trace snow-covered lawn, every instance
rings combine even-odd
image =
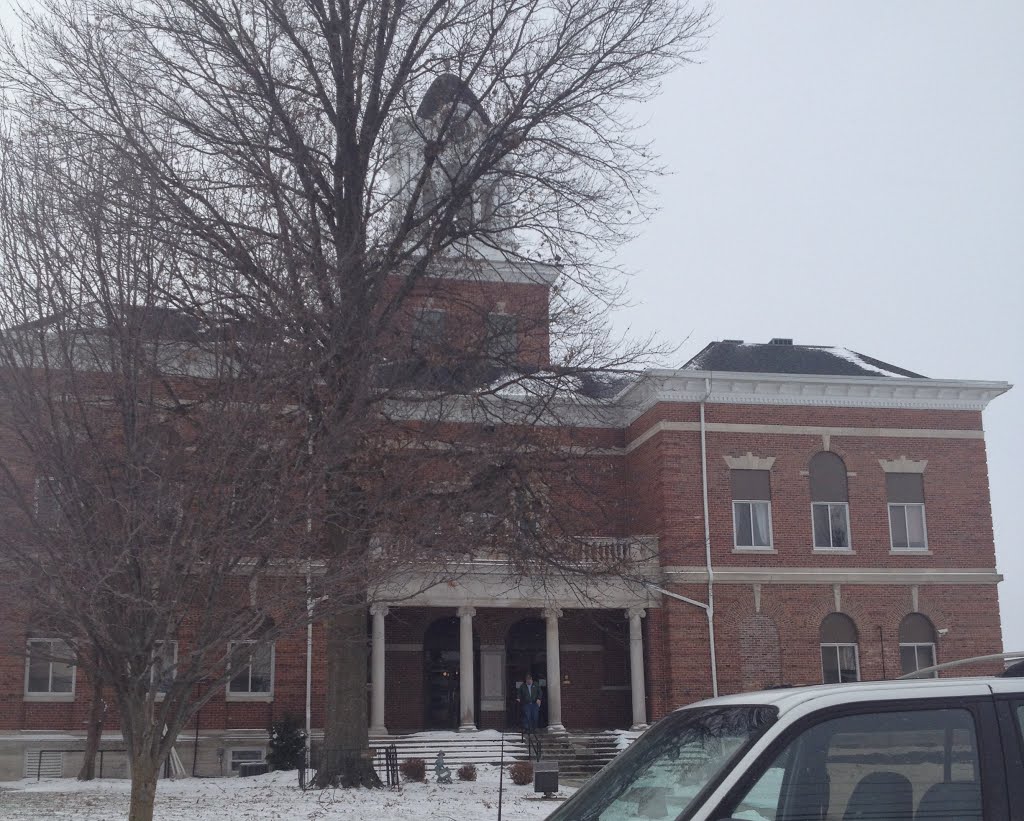
[[[249,778],[187,779],[159,783],[155,816],[156,821],[268,821],[290,819],[297,821],[414,821],[492,821],[497,818],[498,767],[481,765],[477,782],[456,781],[451,785],[404,783],[401,791],[373,790],[300,791],[295,773],[279,773]],[[105,780],[83,784],[71,779],[38,781],[29,780],[0,784],[0,820],[5,821],[73,821],[123,821],[127,816],[129,781]],[[506,771],[504,782],[503,818],[519,821],[535,821],[546,818],[559,803],[535,799],[532,786],[519,787],[511,784]]]

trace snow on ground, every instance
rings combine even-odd
[[[612,730],[605,733],[614,738],[616,748],[621,751],[627,749],[645,731],[641,730]]]
[[[498,767],[481,765],[477,782],[454,781],[452,785],[404,783],[401,790],[356,790],[300,791],[294,771],[247,778],[187,779],[159,782],[154,821],[343,821],[421,821],[491,821],[497,818]],[[127,817],[129,781],[112,779],[82,783],[71,778],[40,781],[28,780],[0,784],[0,821],[122,821]],[[519,787],[512,784],[505,771],[502,817],[525,821],[538,821],[547,817],[559,804],[534,797],[532,785]],[[563,789],[562,794],[572,793],[572,789]]]

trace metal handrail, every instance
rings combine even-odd
[[[542,759],[542,741],[540,735],[535,728],[530,728],[525,730],[524,734],[527,745],[528,758],[538,761]]]

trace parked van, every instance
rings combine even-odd
[[[690,821],[1024,821],[1024,678],[993,677],[887,681],[779,689],[714,698],[677,710],[658,722],[550,816],[548,821],[633,821],[637,819],[674,819]]]

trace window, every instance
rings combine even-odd
[[[63,516],[60,501],[60,485],[54,477],[40,477],[35,480],[34,493],[34,503],[37,525],[44,528],[59,528],[63,522]]]
[[[886,473],[886,481],[892,550],[904,551],[927,550],[927,535],[926,531],[922,473]]]
[[[501,313],[491,313],[487,315],[485,347],[487,358],[499,364],[512,365],[518,352],[517,321],[515,316]]]
[[[177,650],[177,641],[157,642],[154,652],[154,657],[151,669],[151,681],[157,683],[158,695],[165,695],[174,681],[176,674]]]
[[[911,613],[902,620],[899,629],[899,644],[902,674],[909,674],[936,664],[936,636],[934,628],[930,620],[920,613]],[[921,677],[938,678],[937,670]]]
[[[258,696],[267,696],[272,693],[273,661],[273,645],[256,646],[254,641],[233,642],[229,648],[237,663],[232,666],[232,673],[228,686],[228,694],[235,697]],[[241,645],[248,645],[253,648],[247,653]],[[233,671],[237,666],[237,672]]]
[[[766,470],[735,469],[730,471],[733,502],[734,546],[738,549],[770,549],[772,545],[770,489],[770,473]]]
[[[421,353],[440,343],[444,330],[445,312],[439,309],[423,308],[416,311],[414,318],[412,334],[412,347],[415,352]]]
[[[825,720],[804,730],[771,762],[751,788],[710,817],[728,817],[768,821],[803,821],[807,819],[883,819],[887,821],[938,820],[982,821],[983,811],[976,733],[971,713],[962,709],[922,709],[849,715]]]
[[[75,667],[70,649],[63,641],[56,639],[33,639],[28,640],[28,657],[26,667],[26,677],[25,692],[27,696],[57,697],[67,701],[74,696]]]
[[[832,452],[820,452],[811,459],[809,472],[812,504],[813,542],[815,549],[834,550],[851,550],[846,466],[842,459]]]
[[[248,763],[261,763],[266,759],[266,754],[264,748],[235,748],[230,750],[229,762],[230,770],[234,773],[238,773],[241,764]]]
[[[843,613],[831,613],[823,620],[820,633],[823,683],[841,683],[859,681],[859,660],[856,628],[852,620]]]
[[[624,821],[628,819],[673,819],[685,816],[705,790],[709,789],[777,719],[777,708],[765,706],[731,706],[677,710],[656,723],[634,744],[615,758],[602,773],[603,777],[589,781],[567,806],[551,815],[552,820]]]

